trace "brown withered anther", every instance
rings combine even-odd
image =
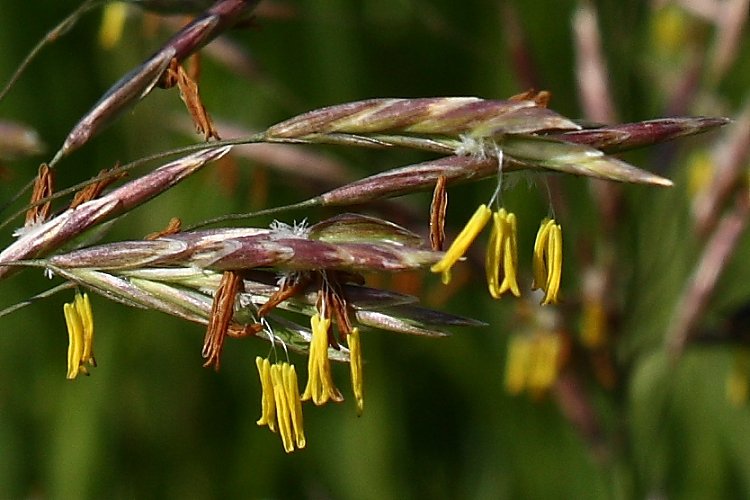
[[[312,277],[307,273],[298,273],[295,279],[286,279],[281,282],[277,291],[272,294],[268,299],[258,310],[258,317],[261,318],[265,316],[283,302],[303,292],[307,286],[311,283]]]
[[[46,163],[42,163],[39,168],[38,175],[35,181],[32,193],[31,200],[32,207],[26,213],[25,225],[28,226],[47,220],[51,209],[51,205],[49,201],[39,204],[40,201],[51,196],[54,189],[54,172]]]
[[[204,135],[207,142],[212,138],[219,140],[221,139],[211,119],[205,106],[201,101],[197,84],[184,69],[177,59],[172,59],[160,82],[163,87],[168,88],[172,87],[176,85],[179,89],[181,99],[185,105],[195,125],[197,132]]]
[[[445,175],[439,175],[436,183],[430,208],[430,233],[429,237],[432,250],[438,251],[442,251],[445,238],[444,226],[448,200],[446,187],[447,179]]]
[[[147,234],[144,238],[146,240],[154,240],[166,236],[178,233],[181,231],[182,221],[176,217],[171,218],[166,227],[162,230],[155,232]]]
[[[293,279],[282,280],[277,291],[273,293],[263,305],[258,309],[257,316],[261,318],[265,317],[281,303],[302,294],[311,286],[319,286],[319,308],[324,301],[326,308],[330,309],[330,315],[338,327],[339,336],[345,338],[353,329],[348,303],[344,296],[342,285],[346,283],[361,283],[361,276],[346,272],[328,271],[296,273]],[[329,330],[329,345],[335,348],[339,347],[338,339]],[[256,334],[262,327],[258,322],[253,329]]]
[[[227,332],[227,336],[234,338],[243,338],[256,335],[264,329],[264,325],[261,323],[249,323],[245,325],[239,325],[231,324]]]
[[[543,108],[547,108],[550,100],[551,100],[551,92],[544,90],[536,92],[533,88],[526,91],[512,96],[507,100],[512,101],[534,101],[538,106]]]
[[[54,166],[64,157],[81,147],[119,117],[128,109],[147,96],[160,82],[172,59],[183,60],[209,43],[215,38],[247,17],[260,0],[218,0],[212,6],[166,41],[159,50],[116,82],[78,122],[69,133],[63,144],[50,162]]]
[[[241,276],[233,271],[227,271],[223,273],[221,281],[216,291],[212,305],[209,321],[202,351],[202,357],[206,360],[203,366],[208,367],[213,366],[217,372],[220,368],[220,360],[225,338],[227,336],[234,312],[234,307],[237,295],[243,291],[243,282]]]
[[[97,176],[98,180],[89,184],[75,193],[69,208],[74,209],[82,204],[95,199],[99,197],[106,187],[127,176],[127,172],[110,173],[117,170],[120,166],[118,161],[111,170],[102,169]]]
[[[332,320],[336,323],[338,331],[338,339],[333,333],[332,328],[328,333],[328,344],[335,349],[340,349],[339,338],[347,339],[347,335],[352,333],[353,327],[350,314],[349,305],[345,297],[342,286],[345,281],[345,277],[340,276],[338,272],[321,272],[321,286],[319,296],[319,310],[324,303]]]

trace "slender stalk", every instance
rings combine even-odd
[[[46,45],[55,41],[69,31],[86,12],[106,3],[107,0],[87,0],[79,6],[79,7],[45,35],[32,49],[23,60],[9,80],[0,92],[0,102],[5,97],[15,84],[29,65],[38,54]]]

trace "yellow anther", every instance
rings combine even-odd
[[[690,16],[687,11],[677,4],[664,6],[655,11],[651,18],[650,36],[652,41],[650,46],[654,48],[656,53],[663,57],[674,57],[675,55],[684,53],[686,44],[692,42],[695,31],[695,25],[691,23]]]
[[[267,425],[271,431],[276,432],[276,410],[273,383],[271,373],[271,366],[269,360],[261,357],[256,357],[256,365],[258,370],[262,388],[261,411],[261,417],[256,423],[260,426]]]
[[[551,229],[547,252],[548,272],[545,290],[546,293],[542,304],[557,303],[561,279],[562,265],[562,239],[561,226],[556,224]]]
[[[503,293],[509,291],[516,296],[520,296],[520,291],[517,282],[517,226],[515,214],[508,213],[504,208],[493,214],[493,226],[486,254],[486,274],[489,291],[493,298],[500,298]]]
[[[73,303],[63,305],[69,339],[67,362],[67,379],[75,379],[79,373],[89,374],[85,364],[96,367],[93,351],[93,315],[87,294],[82,295],[77,292]]]
[[[328,356],[328,332],[331,322],[329,318],[320,318],[320,314],[315,314],[311,319],[312,337],[309,354],[308,367],[308,382],[302,397],[303,402],[310,399],[317,405],[322,405],[330,399],[337,402],[343,401],[343,397],[333,383]]]
[[[288,363],[283,363],[271,365],[268,359],[256,357],[256,362],[262,385],[262,416],[256,423],[261,426],[266,424],[273,433],[278,429],[285,451],[289,453],[295,450],[295,444],[298,449],[304,448],[306,444],[303,427],[303,422],[301,404],[296,374],[294,367]]]
[[[104,7],[102,21],[99,32],[99,43],[105,49],[111,49],[118,43],[121,38],[127,14],[127,4],[118,2],[114,2],[108,4]]]
[[[557,379],[560,363],[563,344],[560,335],[555,333],[544,333],[536,336],[533,340],[533,352],[529,369],[529,374],[527,383],[530,391],[536,395],[542,394],[552,387]]]
[[[557,379],[562,361],[564,344],[563,339],[557,332],[538,332],[533,334],[518,334],[511,337],[508,344],[505,377],[505,387],[510,394],[517,395],[527,389],[534,396],[544,395],[553,385]]]
[[[547,272],[544,254],[547,246],[547,242],[551,228],[554,224],[553,219],[545,218],[542,221],[535,240],[533,255],[533,263],[532,267],[533,273],[533,278],[532,289],[537,289],[542,287],[546,283],[547,277]]]
[[[93,319],[93,314],[88,295],[84,293],[83,295],[77,294],[75,298],[75,302],[76,308],[80,316],[83,328],[84,336],[83,351],[81,359],[81,363],[87,363],[92,366],[96,367],[96,362],[94,358],[93,347],[93,334],[94,330]]]
[[[531,343],[526,335],[513,335],[509,340],[507,351],[505,377],[505,385],[507,392],[513,395],[518,395],[525,389],[529,375],[529,367],[531,362],[532,350]]]
[[[558,297],[560,285],[562,268],[562,239],[561,226],[557,224],[551,219],[544,219],[537,234],[534,248],[533,267],[534,280],[532,288],[536,289],[540,288],[544,290],[545,295],[541,303],[544,305],[558,302]]]
[[[587,301],[583,303],[580,335],[581,343],[586,347],[590,349],[596,349],[604,346],[607,339],[606,324],[606,312],[602,303],[598,301]]]
[[[358,417],[363,413],[364,398],[363,400],[363,388],[362,367],[361,348],[359,330],[355,327],[347,337],[347,342],[350,353],[350,366],[353,391],[356,401]]]
[[[80,316],[76,313],[75,305],[66,303],[64,306],[64,312],[69,339],[67,362],[67,379],[75,379],[79,372],[80,361],[83,353],[83,328]]]
[[[691,155],[687,163],[687,172],[688,176],[687,183],[687,191],[690,197],[694,197],[705,190],[711,185],[714,175],[717,171],[714,161],[710,154],[704,151]]]
[[[304,434],[302,408],[297,377],[295,367],[288,363],[282,363],[282,372],[283,382],[290,413],[292,426],[294,433],[295,440],[297,448],[302,450],[306,445],[306,439]]]
[[[285,451],[289,453],[295,450],[292,433],[291,414],[289,404],[283,382],[282,367],[277,364],[273,364],[270,369],[273,386],[273,392],[275,400],[276,412],[276,417],[279,431]]]
[[[492,212],[485,204],[479,206],[476,211],[462,231],[458,235],[442,259],[431,267],[431,271],[437,273],[442,273],[442,282],[447,285],[450,281],[451,277],[450,271],[452,266],[463,256],[479,233],[480,233],[489,220]]]

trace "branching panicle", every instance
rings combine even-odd
[[[479,321],[421,307],[419,297],[364,285],[368,279],[403,273],[438,273],[447,286],[453,269],[476,262],[471,248],[491,221],[491,230],[484,260],[488,292],[495,300],[506,294],[526,316],[520,323],[531,327],[528,332],[513,332],[507,348],[506,388],[512,395],[528,391],[541,398],[554,388],[566,362],[569,336],[559,325],[569,285],[562,274],[563,228],[552,218],[543,219],[526,265],[518,259],[520,221],[505,205],[506,178],[521,170],[538,178],[551,173],[632,184],[669,187],[673,181],[610,156],[618,152],[708,131],[729,123],[724,118],[678,117],[616,125],[588,126],[550,109],[550,92],[529,90],[504,100],[467,97],[380,98],[336,104],[297,115],[252,135],[222,141],[198,91],[197,76],[182,68],[183,62],[224,32],[247,21],[258,0],[126,0],[143,8],[163,13],[190,12],[198,15],[111,87],[74,125],[49,163],[42,163],[18,238],[0,252],[0,280],[26,267],[41,267],[50,275],[128,306],[156,310],[206,327],[202,351],[205,366],[219,370],[226,337],[259,339],[272,344],[268,357],[256,359],[261,395],[259,424],[279,433],[286,453],[306,447],[301,402],[318,405],[345,400],[335,383],[331,361],[348,363],[357,415],[364,411],[363,339],[371,328],[424,337],[444,337],[452,327],[484,325]],[[225,220],[271,215],[280,218],[266,227],[185,228],[175,216],[165,229],[137,239],[73,246],[90,229],[99,229],[172,188],[197,171],[230,153],[237,144],[261,144],[271,147],[305,144],[408,149],[434,155],[424,162],[381,170],[366,177],[351,177],[344,167],[318,196],[286,206],[273,206],[251,214],[229,214]],[[74,195],[67,209],[53,215],[50,205],[79,187],[53,194],[53,168],[153,91],[175,86],[205,142],[162,154],[181,156],[150,171],[126,180],[119,165],[100,174]],[[318,214],[305,212],[303,222],[285,223],[285,212],[323,207],[353,207],[426,190],[434,190],[428,220],[416,222],[405,209],[396,222],[371,215],[343,212],[313,223]],[[72,379],[96,365],[93,353],[93,316],[88,295],[76,293],[74,302],[63,307],[69,338],[67,378]],[[444,252],[449,187],[487,179],[496,184],[491,198],[475,212]],[[604,350],[608,312],[598,290],[583,302],[584,347]],[[0,160],[41,152],[41,142],[31,130],[0,121]],[[747,180],[743,177],[730,236],[716,243],[735,243],[748,217]],[[103,33],[110,47],[119,39],[126,12],[122,4],[109,4]],[[69,29],[95,2],[89,1],[52,31],[33,53]],[[306,382],[302,395],[289,352],[307,356]],[[562,204],[561,219],[571,218],[557,187],[546,185],[552,214]],[[673,334],[681,350],[694,319],[690,315]],[[740,174],[738,165],[721,185],[736,192]],[[542,289],[541,308],[524,298],[530,289]],[[723,200],[711,199],[710,223]],[[1,100],[25,67],[25,62],[0,95]],[[307,166],[296,157],[292,162],[295,174]],[[316,179],[319,170],[310,166],[305,179]],[[723,258],[729,255],[726,246],[714,252]],[[421,281],[411,289],[420,296]]]

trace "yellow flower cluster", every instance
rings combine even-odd
[[[489,291],[493,298],[499,299],[504,292],[509,291],[518,298],[520,294],[516,276],[517,264],[517,238],[516,217],[514,213],[509,213],[503,208],[493,214],[493,226],[486,254],[486,274]]]
[[[271,364],[268,359],[257,357],[256,362],[262,388],[261,415],[257,422],[258,426],[267,426],[273,432],[279,432],[286,453],[305,448],[306,442],[303,428],[302,401],[311,399],[315,405],[321,405],[330,400],[341,402],[344,398],[333,382],[328,355],[328,332],[332,321],[316,314],[311,318],[312,336],[309,353],[308,380],[303,396],[300,395],[295,366],[285,362]],[[72,303],[63,305],[69,338],[67,379],[75,379],[79,373],[88,374],[87,365],[96,366],[93,351],[93,316],[88,295],[77,293]],[[364,405],[360,334],[356,327],[347,336],[347,343],[349,347],[351,376],[358,416],[362,413]]]
[[[534,247],[533,269],[534,281],[531,289],[542,289],[546,293],[541,304],[557,303],[562,271],[562,236],[561,227],[552,219],[545,218],[542,222],[538,231]]]
[[[517,395],[527,389],[534,395],[538,396],[545,393],[556,381],[562,360],[563,342],[561,335],[555,332],[538,332],[533,334],[521,333],[512,336],[508,345],[505,382],[506,389],[510,394]]]
[[[303,427],[303,421],[301,403],[296,373],[294,366],[288,363],[278,363],[271,365],[268,359],[257,357],[256,364],[260,377],[262,388],[262,404],[261,417],[256,423],[260,426],[267,425],[272,432],[279,432],[285,451],[289,453],[295,450],[304,448],[306,444]]]
[[[67,362],[67,379],[75,379],[79,373],[89,374],[86,364],[96,367],[93,351],[93,316],[88,295],[76,293],[74,301],[64,305],[64,313],[69,339]]]
[[[443,284],[449,283],[451,278],[451,268],[463,256],[490,219],[494,219],[486,256],[486,274],[489,291],[493,298],[499,298],[508,291],[517,297],[521,296],[517,280],[517,224],[515,215],[502,209],[493,213],[484,203],[477,210],[446,252],[443,258],[431,267],[432,272],[441,273]],[[532,289],[541,288],[545,293],[542,304],[557,303],[562,269],[562,237],[561,226],[551,219],[544,219],[538,232],[534,249],[533,267],[534,281]]]
[[[311,399],[315,405],[322,405],[330,399],[337,402],[343,401],[343,396],[333,383],[328,356],[328,332],[332,321],[328,318],[321,318],[318,313],[311,317],[312,337],[310,345],[308,363],[308,382],[301,400],[305,401]]]
[[[330,318],[322,318],[317,313],[311,318],[312,336],[310,346],[308,366],[308,381],[304,393],[300,397],[295,368],[288,363],[271,364],[269,360],[258,357],[256,362],[262,386],[261,417],[256,423],[260,426],[267,425],[271,431],[280,433],[286,453],[305,447],[301,402],[311,400],[316,405],[321,405],[329,401],[341,402],[344,398],[333,382],[328,355],[328,333],[331,323]],[[362,414],[364,403],[363,394],[361,348],[358,328],[354,328],[347,337],[350,354],[351,377],[358,415]]]

